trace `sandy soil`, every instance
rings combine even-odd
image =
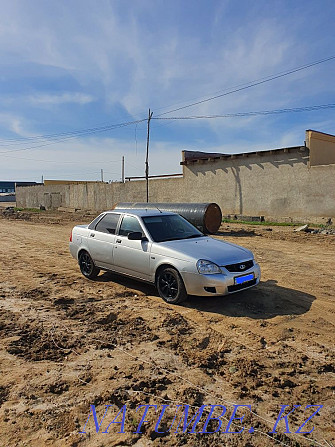
[[[292,227],[258,227],[224,224],[217,236],[252,249],[262,268],[262,281],[257,288],[220,298],[192,297],[181,306],[168,305],[158,297],[153,287],[106,273],[101,274],[96,281],[85,280],[68,251],[68,239],[72,225],[92,221],[90,216],[43,213],[21,213],[22,219],[0,217],[1,256],[0,261],[0,446],[110,446],[124,445],[251,446],[284,445],[288,446],[331,445],[335,443],[334,434],[335,395],[334,342],[335,236],[294,233]],[[192,414],[202,405],[207,405],[195,431],[202,431],[211,404],[226,405],[221,432],[210,434],[185,434],[177,424],[185,408],[177,405],[188,404]],[[285,420],[279,421],[275,435],[271,433],[283,404],[288,406],[301,405],[288,418],[290,433],[286,433]],[[239,434],[224,433],[235,404],[251,406],[252,413],[246,408],[237,410],[236,418],[245,413],[243,421],[235,420],[227,431],[245,430]],[[92,414],[85,429],[86,434],[80,434],[90,413],[90,405],[94,405],[99,423],[108,404],[107,413],[97,434]],[[324,405],[318,414],[300,430],[313,432],[307,435],[293,433],[314,412],[306,405]],[[134,434],[144,412],[135,408],[146,404],[157,405],[157,413],[151,406],[141,433]],[[119,433],[121,424],[111,424],[107,433],[102,433],[126,404],[124,433]],[[155,426],[163,405],[167,405],[159,430],[166,433],[155,433]],[[211,421],[206,431],[216,431],[218,421]],[[217,406],[214,416],[223,411]],[[176,415],[174,426],[167,431]]]

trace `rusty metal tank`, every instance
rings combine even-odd
[[[222,213],[220,207],[215,203],[150,203],[140,202],[136,203],[122,202],[115,204],[114,209],[130,209],[134,208],[141,209],[158,209],[162,211],[174,212],[179,214],[195,226],[205,233],[212,234],[216,233],[221,225],[222,217]]]

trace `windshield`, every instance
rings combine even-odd
[[[142,217],[143,221],[152,238],[156,242],[160,242],[200,237],[204,236],[202,233],[186,220],[179,215],[156,215],[158,216]]]

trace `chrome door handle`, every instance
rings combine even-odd
[[[96,234],[92,233],[91,232],[90,237],[95,237],[95,235]]]
[[[118,239],[117,241],[116,239],[116,243],[120,244],[122,241]]]

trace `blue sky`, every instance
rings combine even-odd
[[[56,2],[1,0],[0,37],[0,180],[24,180],[39,181],[42,175],[46,178],[95,180],[100,178],[100,168],[104,169],[105,180],[119,180],[121,175],[121,157],[125,156],[126,175],[144,175],[146,122],[58,141],[36,137],[102,127],[146,118],[150,106],[154,117],[173,109],[216,95],[240,85],[335,55],[335,4],[333,0],[258,1],[174,0],[117,0],[60,0]],[[306,129],[311,128],[335,135],[335,108],[310,112],[262,116],[222,118],[213,120],[169,121],[153,120],[151,125],[150,174],[181,173],[180,161],[182,149],[232,153],[299,145],[304,143]],[[276,80],[164,116],[210,115],[300,107],[335,103],[335,59]]]

